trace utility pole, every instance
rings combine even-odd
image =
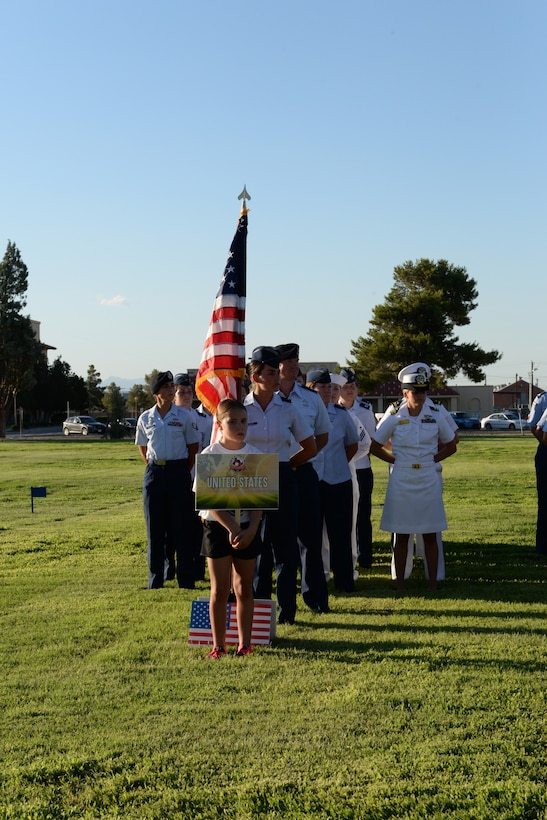
[[[529,409],[532,405],[533,401],[533,375],[535,370],[533,360],[531,363],[529,383]]]

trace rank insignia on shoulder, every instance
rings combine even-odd
[[[366,399],[361,399],[359,402],[359,407],[366,409],[371,409],[371,403],[365,400]]]
[[[391,407],[390,414],[394,415],[398,412],[400,408],[402,403],[402,399],[401,399],[394,402],[393,403]]]

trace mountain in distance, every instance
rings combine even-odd
[[[123,378],[118,376],[109,376],[101,381],[100,386],[106,388],[113,382],[119,386],[123,390],[128,390],[136,384],[140,384],[144,386],[146,383],[144,377],[127,378]]]

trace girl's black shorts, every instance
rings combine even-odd
[[[230,556],[240,559],[254,559],[262,552],[262,541],[258,531],[250,546],[242,550],[234,549],[229,542],[228,532],[221,524],[216,521],[203,521],[203,537],[201,551],[201,555],[212,559]],[[241,528],[246,529],[250,524],[244,523]]]

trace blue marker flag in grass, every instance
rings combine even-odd
[[[31,487],[31,507],[32,513],[34,510],[34,498],[39,497],[46,497],[46,487],[44,486],[42,487]]]

